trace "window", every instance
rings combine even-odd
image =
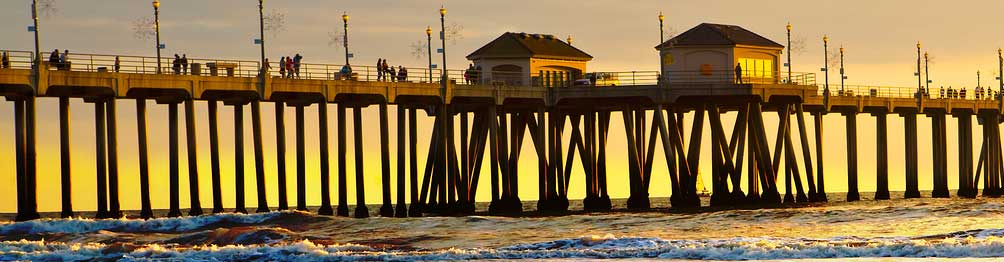
[[[775,76],[773,60],[765,59],[739,58],[738,61],[742,68],[743,74],[743,78],[764,80],[765,79],[773,79]]]

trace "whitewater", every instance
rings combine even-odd
[[[667,212],[664,208],[646,212],[614,212],[579,214],[556,217],[491,217],[487,216],[359,219],[323,216],[291,211],[251,214],[222,214],[180,218],[91,220],[82,218],[37,220],[25,222],[0,222],[0,261],[21,260],[45,261],[106,260],[133,261],[313,261],[377,260],[398,261],[427,260],[582,260],[605,259],[684,260],[912,261],[922,258],[929,260],[994,260],[1004,254],[1004,199],[901,199],[877,201],[840,202],[835,195],[828,204],[766,209],[705,210],[698,212]],[[667,199],[653,199],[653,206],[667,206]],[[615,208],[623,206],[623,201],[615,201]],[[573,210],[581,203],[573,203]]]

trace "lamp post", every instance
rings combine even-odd
[[[660,33],[660,40],[659,45],[660,45],[665,42],[664,37],[664,21],[665,17],[661,11],[658,17]],[[659,61],[660,65],[660,69],[659,76],[660,74],[659,82],[662,82],[663,78],[663,76],[665,73],[665,62],[663,58],[660,49],[660,57]],[[569,44],[571,44],[571,41],[569,41]]]
[[[262,84],[261,91],[264,91],[264,81],[267,73],[264,69],[269,65],[266,65],[265,41],[264,36],[264,25],[263,4],[264,0],[259,0],[259,12],[260,38],[260,48],[262,73],[261,74],[262,80]]]
[[[443,82],[443,86],[445,87],[448,77],[446,69],[447,67],[446,58],[447,60],[446,53],[446,44],[445,21],[445,16],[447,12],[446,8],[442,6],[440,10],[441,18],[441,29],[442,51],[442,73],[441,77]]]
[[[792,84],[791,63],[791,34],[792,26],[789,22],[786,26],[787,38],[787,59],[786,66],[788,70],[788,74],[787,78],[788,84]]]
[[[924,52],[924,81],[925,89],[929,90],[931,81],[929,78],[929,56],[927,52]]]
[[[841,93],[845,92],[845,88],[844,84],[846,79],[844,67],[844,55],[845,49],[841,46],[839,50],[840,52],[840,66],[841,86]]]
[[[32,16],[34,25],[34,29],[33,31],[34,35],[35,53],[35,61],[33,61],[35,69],[38,70],[40,69],[41,54],[40,51],[38,20],[37,5],[37,0],[33,0],[31,8],[32,8]],[[37,76],[37,71],[36,74]]]
[[[824,47],[824,67],[823,69],[825,78],[824,93],[824,94],[829,95],[829,87],[828,66],[828,40],[829,40],[828,36],[824,35],[823,39]]]
[[[998,51],[999,67],[999,74],[998,78],[999,82],[999,92],[1004,91],[1004,55],[1002,55],[1002,49],[1000,48],[996,51]]]
[[[343,13],[342,17],[343,23],[343,46],[345,50],[345,65],[349,65],[349,58],[348,41],[348,37],[347,32],[349,16],[348,17],[347,13]]]
[[[922,84],[921,69],[921,43],[918,41],[916,45],[917,51],[917,68],[918,88],[918,94],[920,94],[922,89],[924,88],[923,84]]]
[[[155,23],[156,45],[156,53],[157,57],[156,66],[156,73],[161,75],[161,56],[160,43],[159,20],[159,8],[160,4],[159,0],[154,0],[152,3],[155,13]]]
[[[429,82],[431,83],[433,78],[432,67],[432,62],[431,39],[431,35],[432,31],[431,27],[426,26],[428,27],[425,31],[427,35],[427,43],[428,57],[427,55],[428,61],[428,65],[429,69],[428,72]]]

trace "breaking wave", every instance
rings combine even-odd
[[[958,232],[949,234],[909,238],[901,237],[861,238],[857,237],[811,238],[746,237],[710,240],[671,240],[655,238],[602,236],[592,236],[514,245],[500,248],[451,249],[398,251],[348,243],[319,244],[306,239],[276,244],[227,245],[223,246],[211,245],[155,244],[139,245],[87,243],[65,243],[25,240],[0,242],[0,260],[37,260],[122,259],[126,261],[155,259],[178,260],[310,261],[319,260],[447,260],[470,259],[589,259],[634,258],[721,260],[844,258],[871,258],[882,257],[917,258],[921,257],[972,258],[1004,256],[1004,228]]]

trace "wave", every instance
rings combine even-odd
[[[298,221],[305,223],[324,218],[301,212],[289,211],[255,214],[216,214],[191,217],[167,218],[159,218],[146,220],[122,218],[118,219],[105,219],[99,220],[84,218],[52,219],[43,219],[12,223],[0,223],[0,235],[19,235],[57,233],[79,234],[103,231],[141,233],[151,233],[166,232],[173,233],[228,226],[251,225],[275,222]]]
[[[849,258],[897,257],[902,258],[936,257],[951,258],[975,258],[1004,256],[1004,229],[987,229],[919,237],[893,237],[865,238],[855,237],[807,238],[746,237],[706,240],[673,240],[639,237],[592,236],[514,245],[497,248],[489,248],[398,251],[351,243],[319,244],[306,239],[272,244],[233,245],[204,245],[188,246],[177,244],[136,244],[64,243],[26,240],[0,242],[0,260],[52,260],[103,259],[146,260],[153,259],[176,260],[308,261],[341,260],[449,260],[472,259],[583,259],[638,258],[718,260]]]

